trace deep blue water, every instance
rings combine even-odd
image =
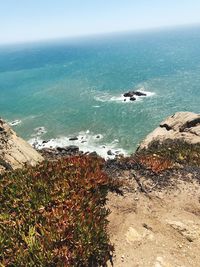
[[[121,148],[131,153],[143,138],[158,125],[163,118],[177,111],[191,111],[200,113],[200,27],[186,28],[172,29],[148,32],[118,34],[39,43],[0,46],[0,116],[9,121],[22,120],[14,128],[21,136],[28,140],[37,136],[38,140],[56,138],[56,143],[71,144],[67,137],[77,135],[80,140],[74,143],[91,150],[95,147],[102,155],[109,148],[116,149]],[[134,102],[124,102],[121,96],[124,92],[137,89],[150,92],[148,96]],[[45,127],[45,133],[40,133],[34,128]],[[98,134],[101,138],[96,138]]]

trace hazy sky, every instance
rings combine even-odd
[[[0,43],[24,41],[62,37],[66,37],[90,34],[96,33],[113,32],[128,30],[134,30],[158,27],[186,24],[193,24],[200,23],[200,0],[0,0]]]

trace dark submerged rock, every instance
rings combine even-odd
[[[79,138],[75,136],[70,138],[69,137],[69,141],[77,141],[78,139]]]
[[[107,155],[111,156],[115,154],[110,150],[108,150],[107,153]]]
[[[140,96],[146,96],[146,94],[139,91],[135,91],[134,90],[133,95]]]
[[[45,144],[49,142],[49,140],[45,140],[41,142],[43,143],[41,144]]]
[[[134,95],[133,92],[130,91],[126,93],[125,92],[123,96],[126,97],[132,97]]]
[[[134,96],[146,96],[146,94],[142,92],[138,91],[130,91],[123,94],[124,97],[134,98]]]

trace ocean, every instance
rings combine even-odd
[[[109,149],[111,155],[123,153],[128,154],[133,153],[142,139],[156,127],[166,117],[178,111],[190,111],[199,113],[200,109],[200,26],[138,32],[83,37],[34,43],[6,45],[0,45],[0,116],[11,124],[18,134],[37,147],[49,147],[73,145],[78,145],[82,151],[96,151],[101,155],[107,158]],[[123,94],[131,90],[138,90],[147,93],[146,97],[138,97],[136,101],[124,101]],[[70,138],[79,140],[69,140]]]

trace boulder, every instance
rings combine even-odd
[[[57,150],[61,153],[71,155],[71,154],[75,154],[79,153],[79,148],[78,146],[70,145],[71,146],[63,147],[57,147]]]
[[[19,137],[17,135],[10,127],[6,122],[1,119],[0,120],[0,173],[1,173],[7,170],[11,170],[21,168],[25,165],[30,165],[34,166],[35,165],[43,160],[43,157],[29,144],[26,141]]]
[[[126,93],[125,92],[123,96],[126,97],[132,97],[133,96],[133,92],[130,91]]]
[[[175,141],[182,141],[189,144],[200,144],[200,114],[196,114],[191,112],[178,112],[168,118],[159,124],[161,125],[153,131],[153,132],[148,135],[140,145],[138,149],[138,151],[144,149],[148,149],[151,145],[155,141],[161,144],[168,140]]]
[[[79,138],[75,136],[70,138],[69,137],[69,141],[77,141],[78,139]]]
[[[110,150],[108,150],[107,153],[107,155],[111,156],[115,154]]]
[[[133,95],[140,96],[146,96],[146,94],[142,92],[138,91],[135,91],[134,90]]]
[[[138,91],[130,91],[123,94],[124,97],[130,97],[130,98],[134,96],[134,95],[137,96],[146,96],[146,94],[142,92]]]
[[[135,101],[137,99],[134,97],[130,97],[130,101]]]
[[[174,229],[184,237],[190,242],[192,242],[198,239],[200,239],[200,225],[192,221],[183,221],[185,222],[179,221],[170,221],[170,220],[166,222]]]
[[[45,144],[49,142],[49,140],[44,140],[43,139],[42,144]]]

